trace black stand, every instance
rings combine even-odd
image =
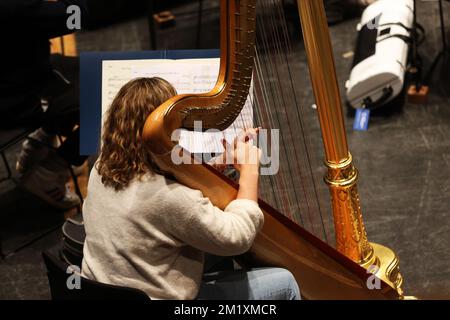
[[[197,26],[196,41],[196,45],[197,49],[200,49],[201,45],[201,36],[202,20],[203,4],[203,0],[199,0],[199,3],[197,17]]]
[[[147,3],[147,14],[149,34],[150,45],[150,49],[152,50],[156,50],[156,34],[155,29],[154,18],[153,16],[155,12],[154,7],[154,2],[153,0],[149,0],[145,3]]]
[[[413,17],[412,40],[412,62],[410,70],[410,73],[414,75],[414,81],[415,87],[417,92],[420,91],[422,75],[422,66],[421,61],[419,64],[418,43],[418,34],[417,30],[418,26],[417,21],[417,15],[416,8],[417,10],[416,0],[414,0],[413,7]]]
[[[450,52],[447,44],[446,33],[444,17],[443,8],[443,1],[439,0],[440,21],[441,33],[443,49],[442,50],[434,59],[429,71],[427,73],[425,79],[425,84],[428,85],[431,81],[431,79],[436,68],[441,60],[444,62],[449,58]]]

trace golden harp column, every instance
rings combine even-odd
[[[377,276],[398,290],[401,295],[402,278],[399,272],[399,259],[391,249],[368,241],[363,221],[357,187],[358,172],[352,163],[352,157],[348,149],[345,126],[329,32],[324,7],[322,0],[297,0],[299,9],[304,39],[309,65],[311,78],[317,106],[324,144],[326,158],[325,163],[328,170],[325,180],[330,189],[336,236],[336,246],[337,250],[370,271],[375,271]]]

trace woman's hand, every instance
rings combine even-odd
[[[233,141],[231,145],[227,143],[225,139],[221,140],[225,151],[219,156],[212,159],[209,164],[219,171],[223,172],[229,165],[233,165],[236,170],[240,171],[244,168],[249,169],[255,169],[255,164],[259,169],[259,162],[261,155],[261,151],[256,147],[252,145],[251,141],[256,139],[258,134],[259,128],[254,128],[241,132]]]
[[[237,197],[237,199],[247,199],[257,201],[258,197],[258,190],[259,168],[260,160],[262,152],[259,148],[253,145],[252,140],[256,139],[258,134],[259,128],[253,128],[245,131],[235,138],[231,146],[223,139],[223,144],[225,151],[220,159],[219,164],[215,166],[218,170],[224,169],[228,164],[232,164],[240,173],[239,185],[240,185]]]

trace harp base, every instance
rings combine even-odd
[[[362,268],[363,267],[368,270],[368,272],[374,274],[393,288],[398,292],[401,298],[404,298],[403,291],[401,287],[403,282],[403,278],[400,272],[399,263],[399,259],[395,252],[389,248],[379,244],[375,243],[370,243],[373,249],[374,255],[376,258],[376,264],[370,263],[362,264]],[[375,289],[376,283],[372,283]],[[370,285],[370,278],[368,281],[368,285]]]

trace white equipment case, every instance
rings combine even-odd
[[[348,103],[354,108],[365,108],[374,109],[388,102],[397,96],[403,89],[409,49],[414,21],[414,0],[378,0],[366,8],[357,27],[359,33],[350,77],[346,84]]]

